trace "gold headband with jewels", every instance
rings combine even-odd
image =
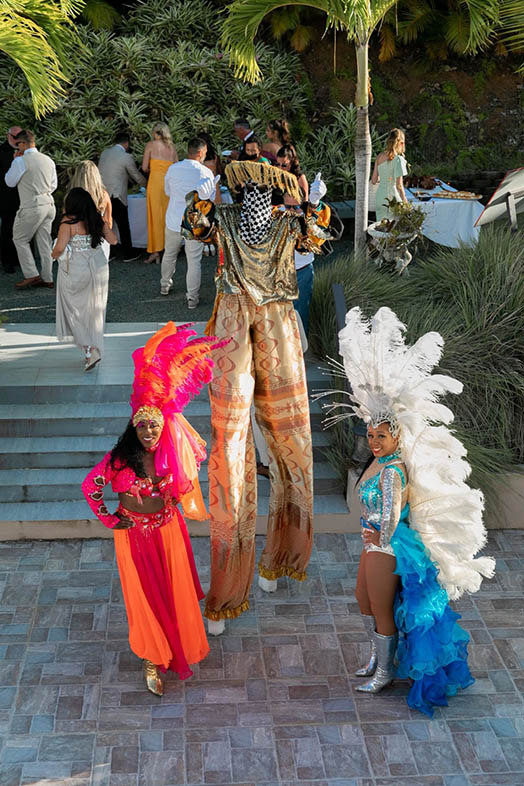
[[[133,416],[132,421],[134,427],[142,420],[152,420],[158,423],[162,429],[164,425],[164,417],[160,409],[156,406],[142,405]]]

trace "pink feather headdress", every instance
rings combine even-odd
[[[175,322],[169,322],[150,338],[144,347],[137,349],[133,354],[135,373],[130,403],[134,417],[142,409],[150,413],[152,408],[159,410],[164,420],[162,433],[155,452],[155,468],[158,475],[172,474],[174,485],[186,515],[201,520],[207,516],[199,486],[197,474],[200,464],[206,457],[205,442],[180,413],[212,378],[213,361],[210,356],[212,350],[227,344],[228,340],[219,340],[211,336],[192,338],[197,335],[190,323],[176,327]]]

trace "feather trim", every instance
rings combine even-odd
[[[408,472],[410,491],[410,526],[417,530],[439,570],[438,579],[453,601],[466,592],[477,592],[484,577],[491,578],[496,564],[492,558],[475,556],[486,543],[486,532],[483,522],[484,499],[481,492],[468,486],[466,482],[472,469],[465,460],[466,449],[447,427],[453,420],[452,410],[437,401],[443,394],[462,392],[462,383],[448,376],[430,373],[440,360],[443,348],[443,339],[438,333],[430,332],[422,336],[411,346],[406,346],[404,339],[405,327],[389,308],[380,308],[371,320],[365,319],[357,306],[347,313],[345,326],[339,334],[343,367],[351,386],[350,403],[344,402],[329,406],[332,422],[355,415],[368,422],[375,412],[391,411],[400,425],[400,451]]]

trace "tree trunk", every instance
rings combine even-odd
[[[369,125],[368,107],[369,103],[368,39],[364,42],[356,41],[357,79],[355,102],[357,113],[355,141],[355,167],[356,185],[355,208],[355,228],[354,245],[355,253],[361,253],[365,247],[368,218],[368,188],[371,164],[372,146]]]

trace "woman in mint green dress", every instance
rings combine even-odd
[[[372,184],[378,185],[376,193],[376,220],[393,219],[393,215],[387,206],[388,200],[393,199],[399,202],[407,202],[404,190],[403,178],[407,173],[407,165],[404,157],[405,145],[405,136],[402,130],[395,128],[390,133],[386,141],[385,150],[377,156],[372,177]]]

